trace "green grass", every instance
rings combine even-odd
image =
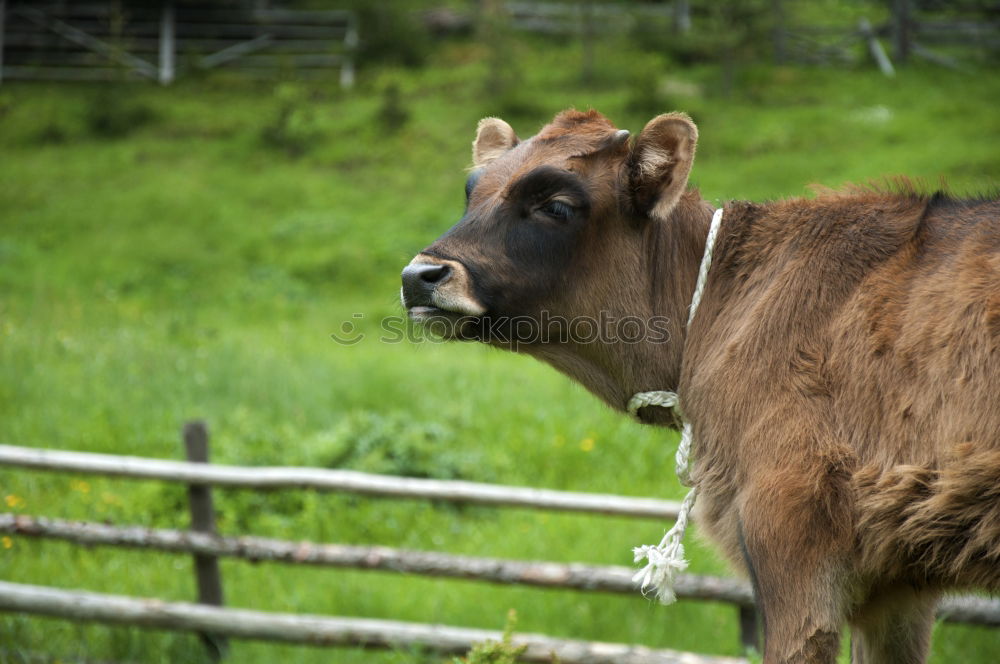
[[[477,118],[512,110],[515,129],[527,136],[564,106],[596,107],[633,132],[652,116],[649,93],[621,71],[670,72],[665,90],[652,96],[660,110],[687,109],[699,124],[702,138],[693,178],[709,200],[801,196],[810,182],[834,186],[896,173],[949,182],[958,191],[985,190],[1000,180],[1000,76],[988,70],[962,75],[937,69],[909,68],[890,81],[870,71],[746,68],[732,98],[714,95],[721,74],[710,66],[681,71],[659,56],[606,49],[592,87],[579,84],[577,51],[522,43],[513,55],[525,80],[515,97],[484,93],[484,52],[460,42],[439,49],[426,70],[368,70],[360,88],[347,94],[326,83],[274,87],[219,78],[163,89],[136,85],[99,99],[91,86],[6,84],[0,91],[0,440],[11,444],[179,458],[181,422],[201,415],[211,424],[213,460],[233,464],[326,465],[338,460],[365,470],[668,498],[684,495],[672,473],[674,435],[633,425],[551,370],[524,358],[473,346],[379,342],[381,318],[398,314],[398,272],[411,256],[460,217],[469,146]],[[520,630],[723,654],[739,654],[735,609],[689,602],[663,608],[640,598],[488,586],[479,583],[223,561],[226,599],[230,606],[438,622],[499,629],[514,607]],[[368,543],[489,555],[631,565],[630,547],[659,539],[663,523],[288,492],[217,491],[221,531],[347,543]],[[0,579],[178,600],[195,596],[189,558],[12,538],[0,550]],[[0,495],[21,513],[163,527],[186,527],[183,488],[154,483],[0,469]],[[149,662],[206,662],[196,637],[4,615],[0,624],[0,660],[21,661],[11,651]],[[421,659],[418,653],[335,652],[234,641],[233,662],[407,662]],[[1000,638],[983,628],[938,626],[933,662],[993,662],[1000,659]],[[152,109],[152,117],[118,139],[94,136],[91,117],[102,107]],[[398,84],[409,121],[396,131],[378,124],[385,86]],[[285,104],[293,109],[293,122],[284,128],[295,156],[261,138]],[[691,542],[693,572],[724,573],[711,548]],[[330,339],[349,320],[368,336],[355,346],[339,346]]]

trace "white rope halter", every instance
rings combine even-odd
[[[677,393],[668,391],[652,391],[638,393],[632,396],[627,405],[628,412],[636,418],[639,408],[653,406],[677,409],[683,423],[682,436],[675,458],[677,475],[682,484],[691,488],[683,501],[674,526],[667,531],[658,546],[644,545],[633,549],[635,563],[646,558],[647,564],[633,575],[633,582],[639,582],[643,594],[650,586],[655,590],[657,599],[665,605],[676,601],[674,586],[676,574],[687,568],[682,542],[696,497],[697,488],[692,485],[689,474],[689,461],[693,442],[691,425],[679,410],[679,397]],[[688,330],[702,297],[713,254],[715,241],[721,225],[723,211],[720,207],[713,215],[690,307],[687,325]]]

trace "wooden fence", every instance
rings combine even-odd
[[[1000,52],[1000,4],[993,2],[945,2],[938,0],[891,0],[888,20],[874,25],[865,17],[850,23],[817,24],[813,17],[806,23],[789,18],[797,13],[804,0],[771,0],[767,7],[759,7],[755,19],[760,33],[745,37],[762,41],[771,40],[776,63],[823,64],[851,64],[869,55],[883,72],[891,76],[894,72],[892,61],[902,63],[915,56],[950,68],[962,68],[962,61],[941,48]],[[513,0],[501,4],[513,28],[520,31],[574,36],[581,40],[584,50],[589,51],[598,37],[614,32],[623,33],[651,32],[663,35],[664,43],[681,33],[708,34],[707,26],[720,19],[708,2],[696,3],[684,0],[653,4],[644,2],[617,3],[592,0],[576,1],[519,2]]]
[[[339,69],[341,86],[350,87],[354,81],[354,52],[358,42],[358,21],[354,12],[335,10],[258,9],[178,3],[167,1],[123,6],[108,2],[27,2],[23,0],[0,0],[0,79],[109,80],[143,78],[170,84],[179,73],[218,68],[234,68],[251,75],[272,76],[282,70],[305,76]]]
[[[660,32],[667,33],[682,26],[690,26],[689,5],[683,2],[656,4],[645,2],[635,2],[627,4],[589,1],[579,2],[528,2],[510,1],[502,4],[514,29],[529,32],[560,35],[608,33],[613,32],[625,33],[637,31]]]
[[[629,567],[462,556],[434,551],[413,551],[384,547],[298,542],[250,536],[234,537],[215,534],[209,485],[255,489],[299,488],[401,498],[423,499],[673,520],[679,505],[673,501],[462,482],[393,477],[340,470],[285,467],[241,467],[208,464],[207,429],[199,422],[185,424],[184,437],[189,462],[182,462],[0,445],[0,465],[38,470],[78,472],[188,484],[193,526],[189,531],[122,526],[0,513],[0,534],[62,540],[86,546],[114,546],[194,555],[200,604],[176,603],[0,582],[0,609],[80,620],[197,632],[221,656],[227,637],[274,640],[317,645],[379,647],[418,646],[440,653],[465,652],[474,642],[501,637],[495,632],[436,625],[339,617],[308,616],[224,608],[218,557],[292,564],[373,570],[509,584],[640,595]],[[518,634],[514,643],[528,646],[524,661],[603,662],[718,664],[742,660],[626,645],[557,639],[537,634]],[[676,589],[680,599],[722,602],[738,608],[742,644],[755,645],[758,631],[751,590],[745,582],[728,578],[681,575]],[[943,600],[938,613],[943,620],[1000,627],[1000,601],[971,597]]]
[[[997,2],[924,0],[892,0],[888,2],[889,15],[885,21],[873,25],[867,18],[860,18],[854,23],[802,24],[788,18],[804,0],[771,0],[771,17],[774,58],[779,63],[793,62],[807,64],[841,64],[857,62],[859,57],[870,57],[884,73],[891,76],[895,70],[891,62],[904,63],[915,57],[954,69],[963,69],[963,59],[975,51],[1000,53],[1000,6]]]

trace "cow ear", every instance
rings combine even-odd
[[[473,161],[475,169],[481,167],[494,160],[518,144],[519,140],[510,125],[501,119],[492,117],[487,117],[478,122],[476,137],[473,143]]]
[[[696,126],[685,113],[667,113],[652,119],[638,136],[629,158],[629,170],[634,203],[639,211],[654,219],[666,219],[684,193],[694,158],[698,134]]]

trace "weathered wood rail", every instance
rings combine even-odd
[[[99,523],[77,522],[4,513],[0,515],[0,533],[66,541],[89,546],[100,545],[235,558],[256,562],[265,561],[330,567],[364,569],[543,587],[631,594],[640,592],[640,588],[632,580],[635,570],[628,567],[489,558],[448,554],[435,551],[417,551],[378,546],[323,544],[248,536],[226,537],[198,532],[138,527],[118,527]],[[709,576],[681,575],[676,586],[679,598],[722,602],[749,607],[753,606],[752,592],[748,584],[735,579]]]
[[[635,569],[627,567],[466,556],[432,551],[416,551],[389,547],[315,543],[249,536],[229,537],[195,531],[115,526],[104,524],[0,513],[0,533],[66,541],[89,546],[112,546],[216,557],[230,557],[255,562],[272,562],[384,571],[508,584],[598,592],[637,594],[642,590],[632,579]],[[679,599],[722,602],[750,608],[755,604],[749,583],[731,578],[683,574],[678,576],[675,589]],[[1000,627],[1000,600],[968,596],[945,598],[938,608],[938,616],[944,621]]]
[[[385,476],[352,471],[299,467],[247,467],[174,461],[125,456],[0,445],[0,465],[55,471],[79,472],[142,479],[153,479],[188,484],[197,484],[265,490],[294,488],[345,492],[386,497],[427,499],[487,505],[501,505],[527,508],[670,520],[676,519],[680,506],[678,502],[646,498],[509,486],[461,481],[451,481]]]
[[[464,653],[475,643],[503,638],[500,632],[440,625],[357,618],[328,617],[214,607],[198,604],[164,601],[12,583],[0,581],[0,610],[11,611],[76,620],[213,634],[230,637],[322,646],[359,646],[369,648],[395,648],[418,647],[444,654]],[[625,644],[559,639],[537,634],[517,633],[512,638],[514,646],[527,646],[521,660],[528,662],[561,662],[565,664],[747,664],[745,659],[707,656]]]

